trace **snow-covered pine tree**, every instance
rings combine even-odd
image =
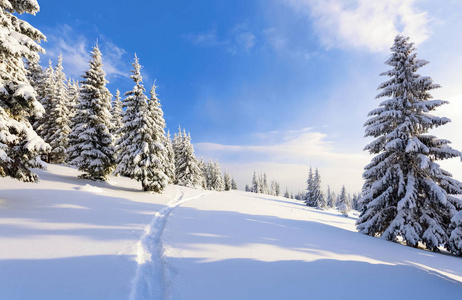
[[[332,208],[335,207],[335,197],[334,197],[329,185],[328,184],[327,195],[327,206],[328,208]]]
[[[391,48],[392,54],[386,62],[392,69],[380,75],[392,77],[378,87],[383,90],[376,98],[388,97],[388,99],[380,103],[379,107],[369,113],[370,119],[365,123],[366,135],[376,139],[364,148],[375,155],[370,164],[365,167],[363,192],[365,208],[357,222],[357,228],[360,232],[373,236],[381,236],[388,240],[403,241],[410,246],[417,246],[419,242],[424,244],[428,249],[437,251],[439,246],[448,244],[450,232],[449,226],[450,220],[462,207],[462,202],[450,194],[462,194],[462,184],[451,177],[450,173],[442,169],[435,161],[453,157],[459,157],[461,153],[451,148],[448,140],[439,139],[434,136],[426,134],[429,130],[451,122],[448,118],[431,115],[430,111],[449,102],[440,100],[431,100],[430,90],[440,87],[429,77],[418,75],[416,71],[427,64],[425,60],[417,59],[414,44],[409,42],[409,38],[397,35]]]
[[[315,207],[316,205],[315,201],[314,186],[314,176],[313,171],[311,165],[310,167],[307,182],[307,187],[305,196],[303,198],[307,206]]]
[[[197,188],[201,187],[204,179],[203,177],[202,170],[199,168],[197,160],[194,153],[194,148],[191,142],[191,137],[185,131],[181,132],[181,128],[179,128],[179,132],[174,137],[173,147],[175,155],[175,173],[176,183],[179,185],[188,187]]]
[[[89,63],[89,69],[84,73],[80,94],[79,114],[85,117],[76,127],[71,140],[72,144],[70,150],[73,154],[73,159],[70,164],[77,166],[79,170],[85,172],[78,177],[96,180],[107,180],[107,176],[114,170],[115,164],[115,158],[114,139],[109,130],[111,126],[111,115],[110,113],[112,96],[106,87],[107,80],[106,80],[102,62],[102,55],[98,45],[95,45],[91,54],[91,59]]]
[[[44,71],[40,64],[40,59],[38,55],[37,57],[30,60],[26,60],[26,64],[25,66],[27,70],[27,77],[31,85],[36,93],[36,100],[40,102],[43,97],[45,80],[46,76]],[[36,121],[36,119],[33,115],[29,117],[29,122],[33,125]]]
[[[51,60],[49,60],[49,66],[45,69],[41,95],[41,97],[37,99],[39,100],[44,110],[44,114],[40,118],[36,118],[35,122],[33,123],[33,127],[37,134],[41,137],[46,141],[47,137],[51,136],[52,119],[49,116],[51,108],[51,103],[53,98],[54,90],[54,71]]]
[[[141,67],[137,56],[135,55],[131,77],[135,84],[132,90],[125,93],[124,106],[126,109],[123,120],[124,126],[120,132],[121,137],[118,143],[120,150],[118,158],[118,164],[116,172],[141,182],[144,191],[162,192],[168,183],[168,179],[164,172],[164,166],[162,162],[162,158],[164,150],[162,136],[152,118],[147,106],[148,97],[144,94],[145,91],[140,73]]]
[[[286,188],[284,195],[285,198],[290,198],[290,195],[288,189]]]
[[[314,206],[320,209],[324,209],[328,206],[327,205],[326,199],[321,189],[321,179],[318,168],[316,168],[313,176],[312,185],[312,194]]]
[[[259,191],[257,176],[255,171],[254,171],[252,179],[252,183],[250,189],[251,192],[258,193]]]
[[[231,188],[232,190],[236,190],[238,189],[237,184],[234,178],[232,178],[231,181]]]
[[[71,130],[70,126],[71,122],[69,118],[70,113],[69,110],[69,100],[67,86],[65,81],[66,77],[63,71],[62,60],[62,55],[60,55],[58,59],[58,63],[54,70],[54,87],[53,96],[50,103],[50,109],[48,118],[52,121],[49,134],[45,138],[50,145],[52,149],[49,155],[49,162],[58,164],[65,162],[69,139],[68,137]]]
[[[224,189],[226,191],[228,191],[232,189],[232,183],[230,175],[226,170],[223,177]]]
[[[171,143],[170,138],[166,136],[165,131],[166,124],[161,106],[160,101],[157,96],[156,91],[156,87],[154,83],[150,91],[150,98],[148,108],[154,122],[156,135],[160,137],[162,144],[163,149],[160,156],[162,163],[164,167],[164,174],[166,174],[168,178],[168,183],[173,183],[174,177],[175,177],[174,172],[174,156],[173,152],[169,153],[171,149],[167,149]]]
[[[244,191],[247,192],[251,192],[251,189],[247,183],[245,186],[245,187]]]
[[[69,78],[67,82],[68,98],[68,107],[69,113],[70,127],[72,131],[72,129],[74,125],[72,122],[77,112],[78,99],[79,97],[80,92],[80,88],[78,82]]]
[[[0,17],[1,21],[0,28],[0,108],[0,177],[8,176],[26,182],[38,182],[38,177],[30,168],[44,168],[39,155],[48,152],[51,148],[37,134],[29,123],[28,118],[33,117],[40,117],[44,112],[42,105],[37,101],[35,92],[26,76],[27,72],[24,65],[24,59],[31,61],[38,60],[38,54],[44,50],[36,43],[46,39],[44,35],[25,21],[20,19],[18,15],[25,13],[34,14],[40,10],[36,0],[11,0],[7,1],[0,1]]]
[[[171,183],[175,182],[175,156],[169,131],[167,131],[167,134],[164,147],[165,147],[166,153],[166,160],[165,171],[164,171],[168,178],[168,181],[171,185]]]
[[[345,187],[343,185],[340,193],[338,197],[338,206],[339,210],[344,216],[348,216],[348,212],[351,210],[351,206],[349,202]]]
[[[116,141],[120,137],[117,132],[118,132],[120,128],[123,128],[123,114],[122,103],[119,89],[117,89],[111,106],[111,120],[112,126],[110,131]]]

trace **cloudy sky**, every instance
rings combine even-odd
[[[429,60],[430,64],[420,70],[420,74],[430,76],[443,87],[433,92],[435,98],[449,100],[451,104],[435,112],[453,119],[452,123],[434,132],[440,137],[452,140],[454,149],[462,149],[462,22],[460,18],[461,1],[413,0],[242,0],[202,1],[173,0],[167,1],[142,0],[134,1],[95,0],[63,1],[39,0],[41,11],[35,16],[26,16],[27,20],[48,37],[43,46],[47,52],[42,58],[42,65],[47,65],[50,58],[55,65],[59,53],[63,54],[66,75],[78,79],[88,65],[89,52],[97,40],[101,47],[111,93],[119,88],[123,94],[134,86],[129,78],[134,53],[140,58],[145,87],[149,89],[155,80],[169,130],[174,133],[180,125],[190,131],[198,157],[216,159],[236,177],[239,187],[250,181],[253,171],[264,172],[292,190],[304,189],[309,166],[318,167],[321,173],[323,185],[339,190],[343,183],[350,192],[359,192],[362,185],[361,173],[371,157],[361,150],[370,140],[364,138],[364,125],[369,111],[377,107],[379,100],[375,100],[378,85],[387,79],[378,75],[389,68],[383,63],[390,55],[389,49],[396,34],[401,33],[410,37],[416,44],[419,58]],[[441,163],[461,181],[462,167],[458,159]]]

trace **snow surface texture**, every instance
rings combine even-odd
[[[138,182],[122,177],[110,177],[110,182],[95,182],[76,178],[80,173],[76,169],[49,164],[48,171],[38,171],[42,181],[37,184],[28,184],[9,179],[0,179],[0,298],[9,300],[28,299],[112,299],[366,299],[459,299],[462,292],[462,260],[458,257],[433,253],[396,244],[355,232],[355,217],[344,217],[338,211],[309,208],[301,203],[283,198],[235,191],[227,192],[207,192],[169,185],[162,195],[141,192]]]

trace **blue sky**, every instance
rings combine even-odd
[[[140,58],[145,87],[149,89],[155,79],[168,127],[174,133],[179,125],[190,131],[198,156],[216,159],[235,176],[240,187],[250,180],[253,170],[264,171],[294,191],[304,188],[309,165],[319,167],[324,185],[329,184],[338,190],[344,183],[351,192],[360,191],[362,169],[372,158],[362,150],[369,140],[363,138],[367,113],[378,105],[379,101],[374,99],[379,83],[387,80],[377,75],[389,68],[384,64],[395,35],[400,32],[410,36],[417,45],[419,57],[429,60],[431,64],[420,71],[421,75],[428,75],[444,87],[433,93],[435,97],[450,100],[452,104],[437,113],[450,117],[454,122],[437,131],[440,136],[453,141],[453,148],[462,149],[462,137],[457,132],[462,128],[461,79],[462,61],[460,50],[462,46],[461,24],[458,13],[462,8],[458,1],[388,0],[333,0],[179,1],[163,1],[141,0],[135,2],[100,0],[60,1],[38,0],[42,10],[35,16],[26,16],[27,20],[48,37],[43,46],[48,53],[41,58],[44,66],[50,58],[55,65],[57,55],[63,54],[66,75],[78,79],[88,65],[89,51],[97,39],[101,47],[111,93],[119,88],[123,94],[133,86],[129,76],[134,53]],[[452,161],[443,165],[462,180],[460,162]]]

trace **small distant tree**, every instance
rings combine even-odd
[[[181,128],[179,128],[179,133],[174,135],[173,147],[175,155],[175,168],[176,172],[175,176],[176,182],[179,185],[196,188],[201,187],[204,179],[202,171],[199,167],[199,165],[194,153],[194,148],[191,142],[191,137],[185,131],[181,132]]]
[[[231,181],[231,188],[232,190],[236,190],[238,189],[237,184],[234,178],[232,178]]]
[[[339,210],[344,216],[348,216],[348,213],[351,209],[351,203],[349,202],[345,187],[346,186],[343,186],[339,195],[338,202],[338,206]]]
[[[231,178],[228,172],[226,170],[223,177],[224,183],[224,190],[227,191],[231,190],[232,189],[232,185]]]

